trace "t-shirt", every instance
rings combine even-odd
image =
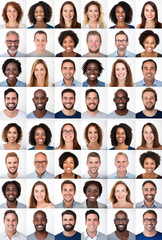
[[[141,233],[137,235],[136,236],[136,240],[162,240],[162,233],[161,232],[157,232],[156,235],[155,235],[152,237],[147,237],[142,233]]]
[[[41,119],[44,118],[54,118],[54,113],[53,113],[49,111],[46,112],[46,113]],[[39,118],[36,117],[33,112],[32,112],[28,114],[27,117],[28,118],[34,118],[39,119]]]
[[[108,113],[108,118],[135,118],[135,113],[131,112],[133,111],[128,110],[127,114],[123,116],[121,116],[117,114],[116,113],[115,111],[110,113],[109,115]]]
[[[112,233],[108,235],[108,240],[121,240],[116,236],[115,232],[112,232]],[[134,234],[131,232],[129,232],[129,236],[127,240],[135,240],[135,234]]]
[[[102,53],[101,52],[99,56],[95,56],[98,57],[106,57],[108,56]],[[90,57],[87,52],[86,54],[81,57]]]
[[[61,111],[63,110],[60,111],[55,114],[55,118],[81,118],[81,113],[77,111],[76,111],[74,115],[68,116],[70,115],[66,115]]]
[[[81,240],[81,234],[80,233],[76,231],[76,232],[73,236],[69,237],[65,236],[62,231],[61,233],[60,233],[55,236],[55,240]]]
[[[7,116],[6,115],[3,110],[2,112],[1,110],[0,115],[0,119],[11,119],[9,120],[14,119],[19,119],[26,118],[26,113],[20,110],[19,110],[18,114],[13,118],[11,118]]]
[[[151,116],[147,116],[142,112],[144,111],[139,112],[136,114],[136,118],[162,118],[162,111],[157,110],[156,114],[154,116],[150,117]]]
[[[83,117],[81,118],[94,118],[92,119],[97,118],[106,118],[109,116],[107,114],[102,112],[98,111],[98,113],[94,116],[89,115],[87,112],[83,112],[81,116]]]
[[[29,57],[54,57],[54,54],[51,52],[47,50],[46,51],[44,54],[39,54],[35,51],[32,52],[26,55]]]
[[[38,240],[35,235],[35,233],[30,234],[28,237],[27,235],[27,240]],[[47,237],[43,240],[54,240],[55,239],[53,234],[49,233],[48,233]]]

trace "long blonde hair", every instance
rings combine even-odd
[[[33,87],[36,86],[36,79],[34,71],[35,73],[35,69],[38,63],[39,65],[39,63],[43,64],[43,65],[46,70],[45,80],[44,87],[48,87],[49,83],[49,79],[48,68],[46,62],[42,59],[37,59],[33,64],[32,66],[31,73],[30,77],[29,86]]]

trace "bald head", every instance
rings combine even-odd
[[[119,211],[115,214],[115,218],[118,218],[119,214],[120,215],[124,216],[124,218],[128,218],[128,217],[127,213],[121,210]]]
[[[127,92],[123,89],[119,89],[115,92],[114,97],[114,99],[113,99],[116,105],[117,109],[117,110],[124,111],[127,109],[127,103],[129,100]]]
[[[48,98],[45,91],[41,89],[39,89],[34,92],[34,96],[33,99],[32,99],[35,106],[37,110],[41,110],[40,111],[45,109],[47,101],[48,101]]]

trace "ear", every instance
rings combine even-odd
[[[46,101],[47,102],[48,102],[49,98],[47,96]]]
[[[34,102],[34,98],[32,98],[33,104]]]

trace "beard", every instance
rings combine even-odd
[[[8,172],[12,175],[13,175],[17,172],[17,168],[14,172],[11,172],[8,168]]]
[[[148,194],[152,196],[152,198],[147,198],[148,195],[146,194],[145,193],[144,198],[147,202],[152,202],[154,200],[155,196],[152,194]]]
[[[90,49],[89,50],[90,53],[98,53],[100,49],[98,48],[97,50],[93,51]]]
[[[124,232],[127,228],[127,224],[126,226],[125,224],[123,229],[118,228],[118,225],[116,225],[116,229],[120,232]]]
[[[98,109],[98,105],[94,106],[96,107],[92,109],[93,108],[90,108],[87,104],[87,109],[91,112],[93,112],[97,110]]]
[[[68,232],[72,231],[74,229],[75,225],[70,224],[66,224],[64,225],[63,226],[64,230]],[[67,227],[67,225],[71,226],[69,227]]]
[[[153,106],[149,108],[145,105],[144,104],[145,109],[149,111],[150,109],[150,111],[154,109],[155,108],[155,104],[153,105],[151,105]]]
[[[68,108],[63,104],[63,107],[67,110],[71,110],[74,106],[74,104],[70,106],[72,107]]]
[[[15,106],[11,107],[10,108],[7,104],[6,107],[9,111],[14,111],[12,110],[16,109],[17,105],[15,103]]]

